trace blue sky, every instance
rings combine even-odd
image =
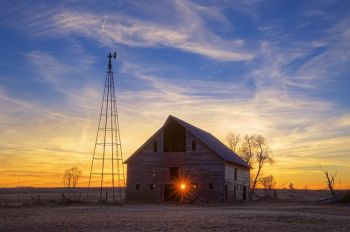
[[[341,182],[350,186],[350,144],[350,95],[349,91],[350,31],[350,2],[326,0],[310,1],[263,1],[257,0],[237,1],[75,1],[50,2],[44,1],[1,1],[0,30],[1,45],[0,74],[0,140],[0,173],[17,173],[16,179],[9,176],[0,185],[21,182],[27,185],[48,185],[47,177],[59,180],[62,170],[75,164],[88,167],[97,124],[99,104],[102,92],[108,52],[116,50],[119,58],[114,65],[117,76],[117,92],[119,101],[123,144],[127,157],[172,114],[211,132],[222,140],[228,132],[262,134],[268,138],[277,161],[267,172],[272,171],[281,184],[291,182],[301,186],[313,181],[316,186],[323,185],[319,165],[338,171]],[[27,182],[22,179],[30,174],[32,180]]]

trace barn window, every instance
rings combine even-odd
[[[196,149],[196,141],[194,140],[192,140],[192,151],[195,151]]]
[[[213,190],[213,183],[209,183],[209,190]]]
[[[153,151],[156,152],[158,151],[157,141],[155,141],[153,145]]]
[[[235,168],[234,171],[234,180],[237,180],[237,168]]]
[[[170,180],[174,180],[179,178],[179,167],[170,167]]]
[[[170,120],[165,126],[163,130],[164,152],[186,152],[186,129],[182,126],[176,122],[172,120]]]
[[[140,184],[136,184],[136,190],[140,189]]]
[[[150,189],[153,190],[155,189],[155,184],[150,184]]]

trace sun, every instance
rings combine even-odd
[[[184,183],[180,185],[181,190],[185,190],[186,189],[186,185]]]

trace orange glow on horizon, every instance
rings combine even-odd
[[[89,120],[81,124],[87,127],[83,130],[74,124],[70,127],[65,127],[65,130],[56,130],[56,123],[45,123],[45,131],[41,132],[32,136],[34,129],[30,127],[24,127],[22,143],[17,144],[19,135],[4,138],[3,143],[16,144],[16,153],[10,149],[1,151],[4,156],[0,156],[0,187],[10,188],[19,186],[38,187],[63,187],[62,178],[65,170],[75,165],[83,170],[83,175],[77,187],[87,187],[93,148],[96,131],[95,124],[96,118],[92,117],[90,126]],[[321,150],[331,153],[335,151],[323,149],[323,143],[318,143],[304,151],[303,145],[289,146],[288,138],[281,137],[277,140],[271,135],[270,143],[276,163],[272,165],[266,164],[263,171],[263,175],[273,175],[276,182],[276,189],[288,188],[289,183],[293,183],[296,189],[320,190],[326,188],[324,175],[317,165],[321,164],[324,168],[330,167],[329,172],[337,172],[335,186],[339,189],[350,189],[350,172],[348,158],[339,159],[331,158],[320,160],[322,156],[317,154]],[[144,118],[121,118],[124,125],[130,125],[123,128],[122,132],[124,161],[157,130],[165,118],[148,120]],[[199,118],[194,119],[183,117],[190,122],[213,133],[218,139],[224,138],[228,129],[219,126],[230,124],[226,121],[218,123],[219,127],[209,126],[207,121],[203,121]],[[182,179],[176,184],[177,191],[181,189],[181,184],[185,183],[186,192],[194,189],[195,180]],[[339,148],[332,139],[326,146]],[[345,140],[336,140],[343,145],[342,150],[347,149]],[[93,181],[92,187],[99,187],[99,181]],[[123,183],[117,183],[116,186],[124,186]],[[253,175],[257,169],[251,169]],[[126,176],[127,165],[125,165],[125,174]],[[106,187],[112,185],[106,182]],[[47,130],[51,134],[44,134]],[[297,157],[293,156],[294,153],[299,155]],[[149,126],[145,127],[146,122]]]

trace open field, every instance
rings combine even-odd
[[[86,188],[0,188],[0,204],[15,203],[33,203],[32,197],[36,199],[40,198],[41,203],[45,204],[49,201],[62,201],[62,193],[66,197],[72,200],[79,201],[77,200],[95,202],[99,200],[99,188],[94,188],[89,190]],[[113,200],[112,199],[112,189],[105,188],[102,196],[104,201],[106,198],[106,192],[108,192],[107,196],[109,201]],[[124,192],[124,188],[121,189],[121,194],[125,194]],[[115,195],[119,190],[120,189],[115,189]],[[90,193],[87,195],[88,192]]]
[[[32,197],[38,198],[39,196],[42,201],[49,200],[62,200],[62,193],[68,198],[73,200],[92,201],[97,201],[99,198],[99,188],[90,189],[89,197],[90,198],[86,199],[87,188],[19,188],[0,188],[0,204],[5,203],[32,203]],[[280,202],[315,202],[331,197],[329,191],[323,190],[298,190],[280,189],[276,191],[278,200]],[[257,189],[256,192],[259,196],[263,196],[267,194],[272,197],[274,197],[274,191],[268,191],[266,192],[262,189]],[[104,200],[106,196],[106,191],[108,192],[108,200],[112,200],[112,192],[111,188],[106,190],[105,189],[102,196]],[[124,193],[124,189],[120,190]],[[347,190],[343,190],[344,193]]]
[[[0,231],[255,231],[303,231],[350,231],[350,205],[322,205],[311,201],[307,202],[291,202],[286,199],[275,202],[236,203],[214,204],[180,205],[175,203],[153,204],[136,204],[126,203],[122,205],[102,205],[94,203],[88,203],[69,205],[47,205],[43,204],[38,206],[29,205],[25,206],[16,205],[16,200],[21,199],[30,201],[30,196],[40,195],[43,201],[53,198],[59,199],[60,194],[55,190],[50,189],[44,190],[34,190],[15,194],[9,190],[0,190],[0,202],[2,206],[0,210]],[[66,194],[72,198],[78,197],[80,189]],[[317,196],[324,192],[312,192]]]
[[[226,205],[207,205],[203,206],[166,204],[126,204],[122,206],[77,205],[73,206],[18,208],[0,208],[0,219],[1,231],[255,231],[304,231],[350,231],[350,207],[338,206],[327,206],[278,203],[267,204],[254,203]]]

